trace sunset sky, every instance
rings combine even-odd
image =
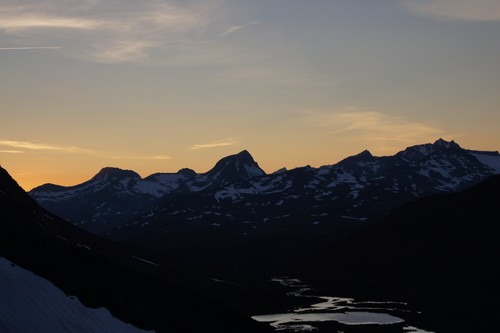
[[[103,167],[112,166],[135,170],[143,176],[156,172],[175,172],[185,166],[204,173],[220,158],[247,149],[265,171],[272,172],[282,167],[317,166],[336,163],[341,159],[368,149],[375,155],[392,154],[411,145],[432,142],[439,138],[453,139],[467,149],[500,150],[500,0],[182,0],[10,0],[0,2],[0,98],[1,102],[0,143],[0,163],[27,190],[47,182],[64,185],[74,185],[89,179]]]

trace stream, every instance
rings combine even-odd
[[[303,284],[300,280],[286,277],[276,277],[271,280],[293,290],[286,294],[290,296],[313,298],[321,300],[309,306],[297,308],[285,313],[258,315],[251,317],[255,320],[270,323],[276,331],[291,332],[306,332],[310,331],[323,332],[394,332],[417,333],[432,333],[407,324],[404,319],[400,318],[401,314],[412,312],[407,309],[407,304],[402,302],[394,302],[356,301],[352,298],[306,295],[312,290],[310,286]]]

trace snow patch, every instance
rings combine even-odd
[[[365,221],[369,219],[365,217],[357,217],[345,216],[341,216],[342,218],[356,220]]]
[[[131,257],[138,260],[149,264],[152,265],[159,267],[160,267],[160,265],[154,262],[147,260],[146,259],[135,256],[133,256]]]
[[[493,169],[495,173],[496,174],[500,174],[500,155],[496,156],[490,155],[485,155],[476,153],[472,154],[477,159],[478,159],[480,163],[481,163]]]

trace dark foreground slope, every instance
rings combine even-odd
[[[458,193],[437,195],[421,199],[398,209],[385,219],[318,252],[307,261],[295,267],[293,274],[302,275],[329,294],[359,297],[363,299],[371,298],[408,301],[423,311],[422,319],[427,327],[438,332],[497,332],[500,290],[500,176],[494,176],[486,181]]]
[[[66,293],[77,296],[85,306],[108,308],[113,315],[124,321],[146,329],[154,329],[158,332],[267,332],[268,328],[232,310],[188,290],[175,286],[165,281],[179,279],[175,274],[162,267],[165,263],[158,264],[142,254],[94,236],[71,225],[39,207],[17,184],[4,169],[0,169],[0,257],[4,257],[29,270],[49,280]]]

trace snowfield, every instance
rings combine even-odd
[[[124,333],[153,332],[139,329],[129,324],[123,322],[112,316],[110,312],[104,308],[91,309],[86,307],[75,297],[66,295],[49,281],[13,264],[4,258],[0,257],[0,332],[30,333],[36,332],[65,333],[93,333],[97,332]]]

